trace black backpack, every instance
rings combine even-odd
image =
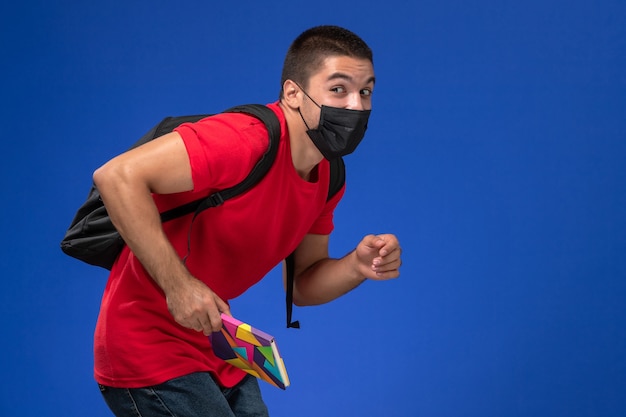
[[[61,248],[64,253],[81,261],[110,270],[125,244],[110,220],[96,186],[92,185],[86,201],[79,208],[61,242]],[[237,185],[212,194],[208,196],[161,213],[161,221],[165,222],[194,212],[193,220],[200,213],[208,208],[219,206],[226,200],[246,192],[262,179],[273,163],[277,153],[280,136],[280,124],[274,112],[266,106],[258,104],[235,106],[225,111],[245,113],[256,117],[264,123],[269,133],[269,147],[245,179]],[[172,131],[182,123],[198,121],[211,115],[201,115],[170,117],[165,118],[130,148],[134,148]],[[330,162],[330,182],[328,199],[335,195],[345,184],[345,167],[342,159],[338,158]],[[292,308],[294,269],[293,253],[286,258],[287,284],[286,298],[287,308],[287,327],[299,328],[299,322],[291,322]]]

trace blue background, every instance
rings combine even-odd
[[[365,142],[347,159],[349,188],[338,210],[330,249],[335,257],[349,252],[366,233],[397,233],[405,250],[401,278],[387,282],[368,282],[333,304],[294,311],[302,330],[284,330],[283,292],[278,268],[233,304],[234,314],[277,336],[293,382],[286,393],[263,383],[264,394],[273,416],[625,416],[626,408],[626,5],[625,1],[511,1],[423,0],[279,2],[139,1],[52,1],[5,2],[0,6],[2,163],[1,270],[0,416],[108,416],[92,376],[92,334],[107,273],[64,256],[57,246],[75,211],[86,196],[93,169],[124,149],[164,116],[214,112],[242,103],[276,100],[283,57],[291,41],[302,31],[317,24],[340,24],[360,34],[374,50],[377,81],[372,118]]]

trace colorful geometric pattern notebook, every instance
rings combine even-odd
[[[213,333],[209,336],[214,352],[218,357],[260,379],[264,380],[281,389],[286,389],[290,384],[286,369],[273,336],[267,334],[230,316],[222,314],[223,325],[221,331]]]

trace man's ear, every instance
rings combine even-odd
[[[301,91],[297,84],[293,81],[288,79],[283,83],[283,99],[285,103],[291,108],[295,110],[301,106],[302,100],[302,96]]]

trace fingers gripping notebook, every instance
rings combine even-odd
[[[284,363],[281,357],[274,337],[257,329],[230,316],[222,314],[223,327],[220,332],[212,333],[209,337],[216,356],[254,376],[282,389],[286,389],[290,384]]]

